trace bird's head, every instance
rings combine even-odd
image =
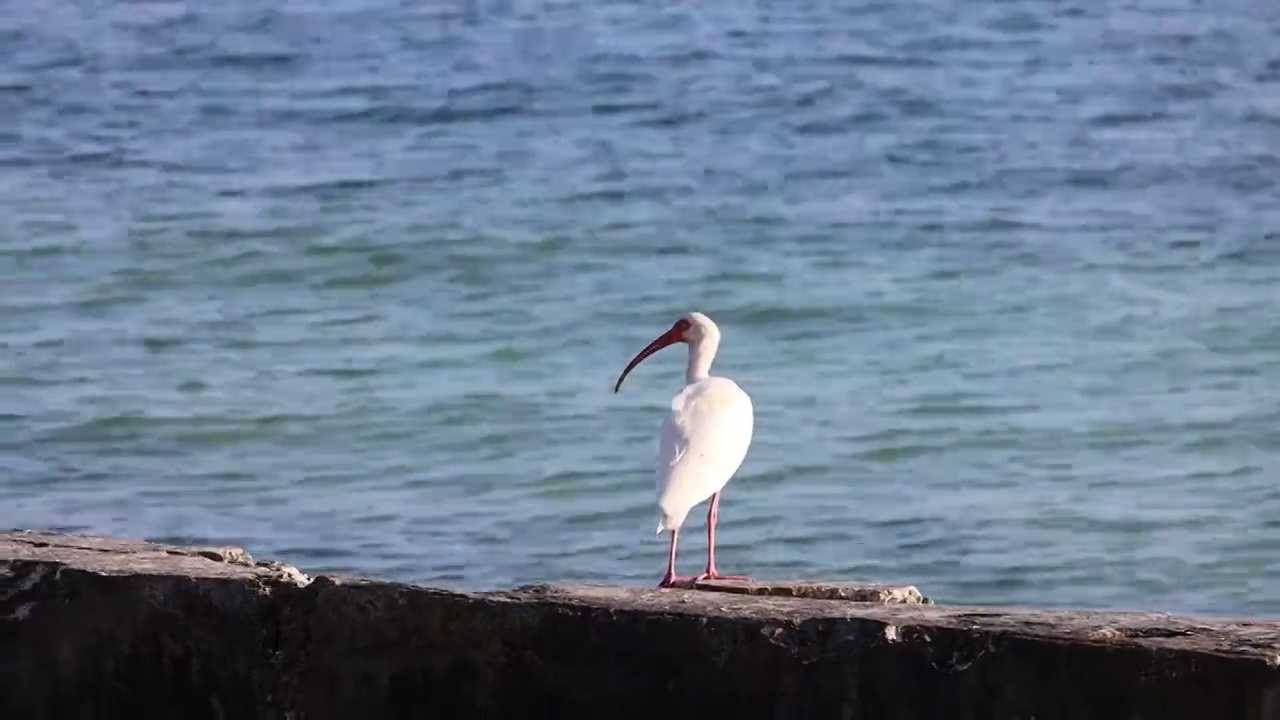
[[[619,390],[622,383],[631,370],[651,355],[673,344],[682,343],[693,345],[711,342],[718,344],[720,333],[714,322],[702,313],[694,311],[676,320],[670,328],[651,342],[632,359],[620,375],[615,385],[615,394]]]

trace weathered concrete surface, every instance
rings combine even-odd
[[[1160,615],[947,607],[928,604],[914,589],[799,583],[747,588],[710,582],[699,589],[660,590],[581,586],[533,587],[500,593],[461,594],[388,583],[305,577],[286,565],[257,563],[240,549],[197,549],[33,533],[0,534],[0,718],[226,718],[705,717],[718,710],[740,717],[809,718],[1280,718],[1280,622],[1195,621]]]

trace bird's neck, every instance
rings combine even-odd
[[[689,346],[688,359],[686,374],[686,384],[691,384],[707,378],[718,347],[718,338],[705,337],[700,341]]]

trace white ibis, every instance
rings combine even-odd
[[[751,441],[753,430],[753,407],[749,396],[732,380],[709,375],[709,371],[720,341],[720,333],[714,322],[702,313],[692,312],[676,321],[673,326],[638,353],[624,369],[615,386],[616,393],[629,372],[647,357],[668,346],[683,342],[689,346],[685,388],[672,399],[670,413],[664,418],[658,452],[657,475],[658,505],[661,513],[657,533],[667,530],[671,532],[667,571],[659,587],[672,587],[679,583],[709,579],[747,580],[747,576],[726,576],[719,573],[715,563],[715,533],[721,491],[742,464]],[[683,579],[676,577],[676,554],[679,530],[691,508],[709,498],[710,502],[707,520],[707,566],[701,575]]]

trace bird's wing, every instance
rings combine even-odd
[[[659,446],[657,476],[658,503],[664,517],[658,531],[679,526],[690,509],[723,488],[742,463],[751,441],[753,429],[753,408],[749,396],[731,381],[723,378],[709,378],[687,387],[673,399],[670,412],[664,421]]]

